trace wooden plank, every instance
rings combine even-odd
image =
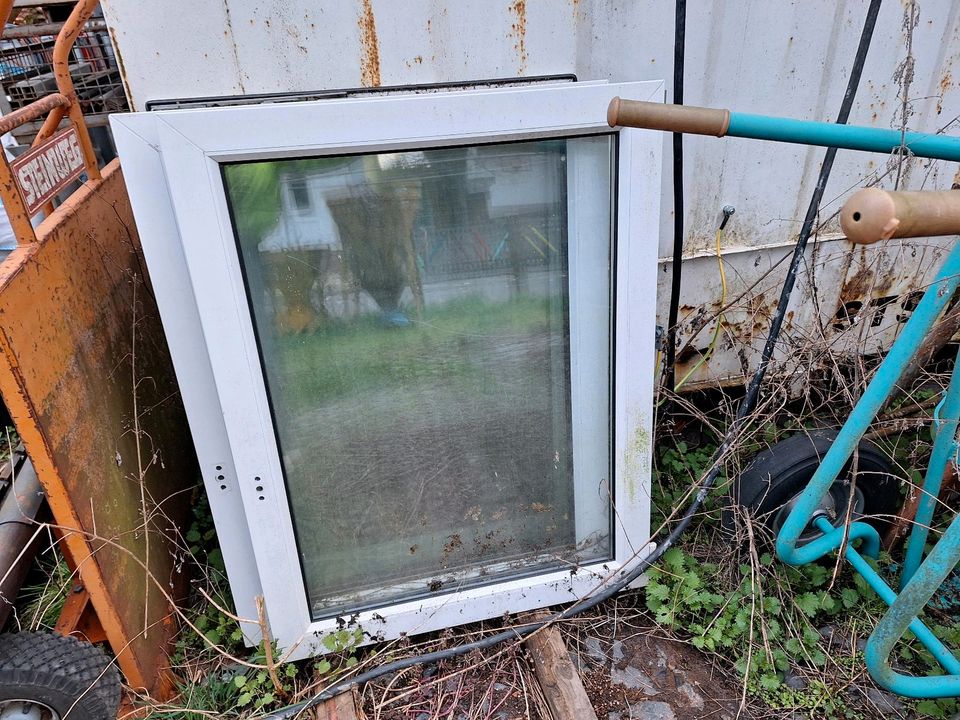
[[[567,648],[557,627],[552,625],[539,631],[527,639],[525,644],[533,661],[535,674],[555,720],[597,720],[597,716],[584,687],[581,677],[571,660]]]
[[[360,720],[362,716],[358,711],[355,696],[352,691],[346,691],[328,700],[317,708],[315,716],[316,720]]]

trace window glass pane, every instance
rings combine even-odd
[[[613,139],[612,135],[389,153],[224,165],[224,174],[313,616],[318,618],[345,611],[610,557],[610,356]]]

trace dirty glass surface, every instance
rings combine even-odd
[[[310,607],[314,618],[610,557],[610,268],[614,139],[607,135],[380,154],[225,164],[223,173],[284,470]]]

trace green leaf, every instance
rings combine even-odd
[[[297,666],[291,663],[285,666],[284,670],[284,674],[288,677],[292,678],[297,674],[298,670]]]
[[[780,687],[782,682],[780,678],[777,674],[769,673],[765,673],[760,678],[760,684],[764,689],[771,690],[775,690]]]
[[[242,675],[236,675],[233,680],[234,684],[237,688],[241,688],[245,685],[247,680],[246,676]]]
[[[853,608],[859,603],[860,595],[855,589],[847,587],[841,591],[841,601],[844,608],[849,609]]]
[[[647,592],[648,598],[656,599],[664,602],[670,595],[670,588],[652,579],[647,586]]]
[[[916,713],[933,718],[942,718],[947,716],[936,700],[929,699],[918,702],[915,707]]]
[[[769,638],[774,640],[779,639],[782,635],[782,627],[779,621],[775,620],[770,620],[767,625],[767,631]]]
[[[321,660],[320,662],[316,663],[315,668],[318,673],[322,675],[329,673],[331,669],[331,663],[327,660]]]
[[[208,552],[206,561],[209,566],[221,573],[225,573],[225,565],[223,559],[221,550],[218,547]]]
[[[675,615],[673,611],[662,607],[656,614],[655,621],[659,624],[667,626],[672,626],[675,621]]]
[[[807,646],[812,647],[816,646],[821,639],[819,634],[812,626],[807,625],[803,628],[802,633],[804,642]]]
[[[820,602],[818,597],[814,593],[808,592],[799,595],[796,597],[795,602],[797,606],[803,613],[809,617],[814,617],[820,608]]]
[[[812,584],[815,586],[820,586],[827,582],[830,576],[830,572],[827,568],[820,565],[812,564],[810,565],[804,566],[807,576]]]
[[[237,705],[244,706],[250,703],[252,699],[252,693],[248,692],[244,692],[239,696],[237,700]]]
[[[678,569],[682,568],[684,564],[684,556],[683,552],[680,548],[673,546],[663,554],[663,561],[670,567]]]

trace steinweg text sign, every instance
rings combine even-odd
[[[83,155],[75,129],[70,127],[48,139],[40,145],[31,149],[11,162],[11,168],[22,194],[30,215],[34,214],[70,182],[84,172],[85,168]]]

